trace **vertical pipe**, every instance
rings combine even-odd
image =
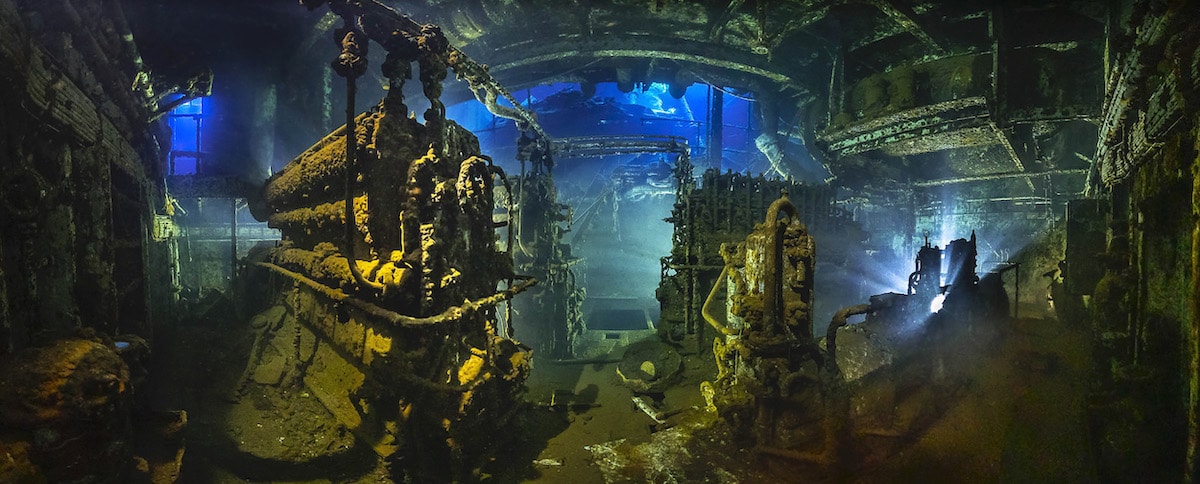
[[[739,178],[730,178],[730,193],[727,194],[721,199],[724,205],[725,223],[725,229],[727,233],[732,231],[734,214],[733,213],[736,202],[732,192],[736,191]]]
[[[255,110],[250,128],[251,146],[251,161],[253,172],[248,174],[254,179],[269,176],[272,167],[275,150],[275,137],[277,117],[277,87],[273,84],[269,84],[262,88],[255,102]]]
[[[333,69],[329,64],[325,64],[321,71],[321,91],[322,95],[321,116],[321,126],[325,132],[334,130],[333,105]]]
[[[783,239],[787,225],[798,218],[798,214],[794,205],[790,201],[785,190],[779,199],[770,205],[765,221],[771,229],[767,252],[764,256],[765,267],[763,273],[764,282],[763,299],[763,307],[764,318],[763,331],[769,334],[777,334],[783,331],[784,317],[783,278]],[[781,212],[789,217],[784,220],[779,219]],[[811,324],[809,328],[811,338]]]
[[[687,197],[684,201],[685,218],[687,225],[686,259],[690,263],[698,266],[704,263],[703,258],[695,255],[699,252],[697,245],[697,205],[692,204],[692,195],[696,187],[694,180],[690,177],[685,181],[680,181],[688,183],[690,188],[686,191]],[[698,295],[696,288],[699,278],[698,268],[693,268],[689,280],[689,312],[688,329],[696,334],[696,352],[699,353],[704,346],[704,334],[703,325],[699,325],[695,320],[692,304],[700,304],[695,301]],[[711,191],[711,187],[707,187],[707,191]]]
[[[194,153],[195,163],[195,171],[194,173],[198,175],[202,173],[202,155],[200,154],[203,150],[201,142],[202,142],[201,136],[202,130],[202,115],[192,115],[196,125],[195,148],[196,152]],[[202,103],[204,101],[198,101]]]
[[[238,259],[237,238],[237,233],[238,229],[237,222],[237,213],[238,211],[237,198],[230,198],[231,217],[230,221],[231,233],[231,241],[230,289],[233,287],[233,281],[237,275],[237,263]]]
[[[12,323],[9,318],[8,295],[5,272],[2,262],[5,260],[3,256],[3,244],[0,244],[0,355],[5,355],[13,353],[16,349],[13,343],[12,330]]]
[[[345,237],[345,256],[347,260],[349,270],[359,288],[383,289],[382,284],[366,280],[357,266],[357,259],[355,255],[355,249],[357,225],[354,204],[354,184],[357,177],[356,159],[357,149],[357,126],[355,120],[356,77],[348,74],[347,79],[346,133],[345,160],[345,206],[344,215]]]

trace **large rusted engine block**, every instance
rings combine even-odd
[[[453,122],[419,124],[399,101],[387,101],[356,119],[356,175],[348,189],[346,183],[346,129],[331,133],[267,181],[257,216],[282,231],[283,241],[258,265],[290,278],[283,289],[288,313],[320,340],[303,380],[324,405],[380,453],[399,462],[400,473],[417,478],[464,480],[488,458],[498,440],[478,437],[495,434],[515,410],[528,369],[528,349],[496,333],[495,306],[533,282],[528,280],[498,293],[498,281],[513,279],[511,259],[496,250],[492,218],[494,166],[479,154],[477,138]],[[352,199],[353,229],[346,231],[346,199]]]
[[[765,223],[761,224],[740,244],[721,247],[726,266],[702,310],[706,320],[720,333],[714,342],[714,352],[718,365],[718,379],[702,387],[711,405],[735,429],[743,444],[752,446],[759,452],[780,454],[826,464],[836,456],[836,429],[842,413],[836,406],[843,400],[833,396],[836,369],[828,364],[825,352],[817,344],[812,333],[812,311],[814,243],[786,195],[770,205]],[[714,311],[714,299],[721,286],[727,286],[724,318],[718,318]]]

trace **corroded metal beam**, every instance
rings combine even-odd
[[[926,29],[920,24],[916,18],[916,14],[909,8],[905,6],[899,5],[893,0],[870,0],[868,3],[875,7],[898,24],[904,29],[916,37],[936,52],[940,54],[944,54],[948,51],[942,45],[931,37]]]
[[[523,57],[492,65],[490,71],[496,75],[510,70],[527,68],[541,63],[572,58],[595,60],[599,59],[630,58],[670,60],[730,70],[749,74],[795,88],[800,88],[800,84],[790,76],[754,62],[727,56],[720,56],[713,53],[693,51],[681,49],[677,42],[673,45],[664,43],[656,48],[643,47],[647,42],[639,41],[637,48],[632,41],[628,47],[602,47],[593,43],[575,39],[566,43],[558,44],[548,53]]]
[[[448,308],[440,314],[426,317],[414,317],[401,314],[347,294],[340,289],[333,288],[300,274],[271,263],[259,262],[255,266],[262,267],[289,278],[316,291],[332,301],[346,303],[372,316],[395,325],[405,327],[416,327],[433,325],[461,320],[468,313],[492,307],[537,284],[537,280],[533,278],[526,278],[516,285],[487,297],[465,301],[461,305]]]
[[[690,149],[687,138],[663,135],[620,135],[618,136],[590,136],[555,139],[551,145],[552,152],[556,158],[580,158],[632,154],[655,153],[669,153],[690,154]]]
[[[951,133],[986,126],[988,121],[986,99],[978,96],[923,106],[898,113],[868,120],[837,131],[822,133],[818,139],[827,143],[829,150],[841,156],[862,153],[918,138],[940,134]]]
[[[912,183],[913,187],[931,187],[976,182],[992,181],[1023,178],[1027,179],[1039,176],[1070,175],[1085,175],[1090,170],[1086,169],[1061,169],[1036,172],[1030,172],[1026,171],[1018,172],[1010,172],[942,179],[919,182]]]
[[[247,198],[253,196],[259,187],[236,177],[183,175],[171,175],[166,177],[167,186],[172,196],[176,198],[206,197],[219,198]]]
[[[989,121],[989,126],[995,134],[1001,146],[1008,154],[1014,165],[1016,172],[1025,172],[1026,168],[1022,154],[1025,150],[1018,151],[1012,140],[1008,131],[999,127],[994,119]],[[1034,189],[1031,181],[1027,178],[1024,179],[1030,191]]]

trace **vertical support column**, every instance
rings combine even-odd
[[[259,89],[255,102],[255,110],[250,131],[252,140],[251,151],[252,176],[256,179],[270,175],[275,151],[275,137],[277,106],[277,90],[275,84],[269,84]]]
[[[321,117],[321,122],[322,132],[328,132],[335,129],[333,114],[333,68],[327,63],[323,65],[321,72],[321,92],[322,96]]]
[[[826,125],[827,127],[832,126],[834,117],[843,111],[844,95],[844,80],[845,72],[844,65],[846,53],[845,46],[833,52],[831,62],[832,66],[830,79]]]
[[[1019,318],[1020,290],[1020,263],[1016,263],[1015,272],[1014,290],[1015,294],[1014,301],[1013,317],[1015,321]]]
[[[710,168],[714,168],[719,172],[722,168],[721,163],[723,148],[723,115],[724,93],[715,86],[710,86],[709,109],[709,129],[708,164]]]
[[[1007,99],[1008,87],[1007,64],[1008,44],[1006,32],[1006,16],[1004,4],[1000,1],[995,1],[991,7],[989,17],[989,32],[992,42],[992,74],[991,97],[991,116],[994,124],[1000,128],[1007,128]]]

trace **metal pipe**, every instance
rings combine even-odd
[[[514,203],[512,187],[505,173],[502,168],[491,164],[491,160],[489,157],[489,167],[493,176],[498,176],[502,182],[506,192],[506,215],[508,218],[505,223],[506,231],[506,250],[509,263],[515,266],[515,262],[513,248],[513,234],[514,226],[512,218]],[[511,303],[506,303],[505,308],[505,335],[511,339],[514,333],[513,328],[513,309]],[[513,285],[513,278],[509,277],[506,282],[506,287],[510,289]]]
[[[513,276],[523,282],[515,286],[487,297],[465,302],[462,305],[451,307],[437,315],[426,317],[414,317],[401,314],[347,294],[341,290],[332,288],[298,273],[289,270],[275,264],[264,262],[258,262],[254,264],[290,278],[337,302],[344,302],[370,315],[401,327],[414,327],[427,326],[459,320],[471,313],[487,307],[492,307],[501,302],[507,300],[537,284],[538,280],[527,276]]]
[[[538,122],[535,114],[520,103],[493,76],[489,68],[471,59],[468,55],[446,41],[439,30],[432,30],[377,0],[329,2],[330,10],[344,19],[347,25],[362,25],[364,35],[375,40],[387,49],[394,45],[397,32],[411,39],[423,39],[423,45],[434,50],[427,55],[434,56],[454,70],[461,79],[466,80],[473,95],[495,115],[514,120],[521,131],[531,131],[540,139],[550,139]],[[513,107],[502,106],[497,102],[500,97],[508,100]],[[308,2],[310,9],[323,2]]]
[[[764,304],[764,329],[769,332],[774,332],[778,330],[784,319],[783,280],[782,268],[783,262],[783,236],[787,226],[792,221],[798,219],[798,214],[794,205],[790,201],[785,189],[779,198],[769,206],[766,218],[766,223],[773,226],[769,236],[768,254],[765,260],[765,275],[768,279],[764,284],[763,300]],[[788,215],[787,223],[779,223],[780,211]]]
[[[836,351],[836,334],[838,329],[848,324],[848,317],[855,315],[864,314],[870,311],[870,304],[862,304],[843,308],[836,313],[827,329],[826,340],[826,348],[827,360],[831,366],[830,370],[837,370]]]
[[[382,290],[385,285],[365,279],[357,266],[357,259],[355,255],[355,234],[357,227],[353,199],[353,188],[357,173],[356,164],[357,138],[355,116],[356,76],[352,74],[347,76],[346,136],[345,191],[344,197],[345,203],[345,251],[348,267],[358,287],[367,287],[377,290]],[[347,37],[354,36],[353,32],[348,32]]]
[[[1028,178],[1036,176],[1068,175],[1087,174],[1089,169],[1060,169],[1058,170],[1049,170],[1037,172],[1010,172],[962,177],[915,182],[911,186],[918,187],[932,187],[963,183],[1000,180],[1018,178]]]
[[[729,271],[730,266],[726,265],[718,277],[718,279],[709,293],[702,307],[701,312],[704,319],[714,328],[724,335],[733,335],[738,334],[737,330],[732,329],[716,320],[715,316],[711,312],[711,304],[720,288],[726,285],[726,277]]]
[[[238,259],[237,238],[237,198],[230,198],[231,208],[231,234],[230,238],[231,246],[231,267],[230,288],[232,289],[234,280],[237,276],[237,263]]]

